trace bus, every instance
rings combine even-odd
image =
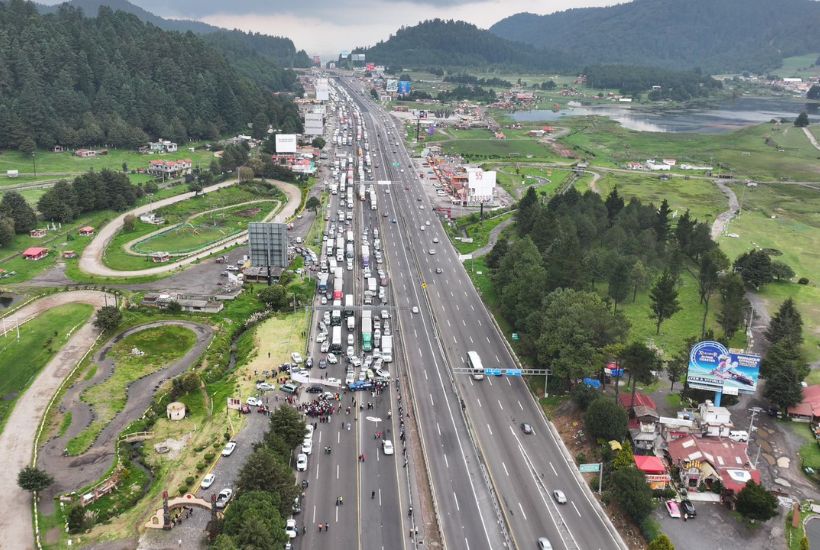
[[[467,361],[468,365],[472,370],[472,376],[474,380],[482,380],[484,377],[484,368],[480,358],[476,351],[467,351]]]

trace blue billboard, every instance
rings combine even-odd
[[[401,95],[407,95],[411,93],[411,82],[409,81],[399,81],[398,84],[398,94]]]
[[[687,381],[690,387],[721,392],[731,396],[740,393],[754,393],[759,379],[760,355],[733,352],[729,350],[719,342],[705,341],[694,345],[690,353]]]

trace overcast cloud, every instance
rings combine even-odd
[[[356,46],[368,46],[387,38],[401,26],[411,26],[426,19],[438,18],[466,20],[485,29],[504,17],[524,11],[542,14],[577,7],[612,5],[618,0],[317,0],[235,0],[231,2],[220,0],[129,0],[145,9],[163,17],[201,20],[214,25],[289,37],[299,49],[304,49],[311,55],[322,55],[324,59],[335,58],[339,51],[348,50]],[[46,0],[47,3],[58,3],[58,0]]]

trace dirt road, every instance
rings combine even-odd
[[[85,249],[80,259],[79,267],[82,271],[91,275],[106,277],[135,277],[165,274],[209,256],[214,248],[222,248],[244,241],[247,237],[247,232],[242,233],[231,239],[217,243],[199,253],[176,262],[164,264],[156,267],[130,271],[121,271],[112,269],[105,266],[102,259],[105,249],[123,225],[124,219],[128,214],[138,216],[192,197],[195,193],[189,192],[145,205],[122,214],[115,218],[100,230],[92,241]],[[273,220],[282,223],[296,213],[301,201],[301,190],[296,186],[287,182],[273,181],[288,197],[288,202]],[[237,180],[231,180],[207,188],[201,193],[207,193],[236,184]]]
[[[76,331],[67,343],[43,369],[31,385],[18,400],[0,437],[0,470],[3,474],[0,478],[0,491],[5,497],[5,511],[0,516],[1,547],[8,543],[14,545],[7,547],[23,550],[34,548],[30,494],[18,488],[16,481],[17,472],[32,462],[37,428],[48,404],[64,379],[92,346],[99,333],[92,322],[88,322]],[[18,320],[22,322],[54,307],[70,303],[86,303],[98,308],[114,302],[114,296],[96,291],[74,291],[51,295],[30,303],[8,317],[8,320]]]
[[[820,151],[820,146],[811,131],[807,127],[803,127],[802,129],[805,134],[810,142],[816,149]]]

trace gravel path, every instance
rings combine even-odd
[[[802,129],[805,134],[810,142],[816,149],[820,151],[820,144],[818,144],[817,140],[809,129],[808,127],[803,127]]]
[[[483,256],[489,253],[496,243],[501,232],[515,222],[514,218],[510,218],[501,222],[494,228],[493,228],[488,236],[488,243],[484,246],[474,251],[472,254],[474,258]]]
[[[721,191],[727,198],[729,202],[729,209],[719,214],[713,223],[711,230],[711,238],[716,241],[722,235],[730,221],[736,216],[739,210],[739,203],[736,195],[732,189],[722,181],[718,180],[713,181]]]
[[[89,321],[76,331],[67,343],[43,369],[17,402],[0,437],[0,471],[5,472],[0,478],[0,491],[5,497],[5,511],[0,517],[1,547],[8,543],[14,543],[9,548],[28,550],[34,548],[31,503],[31,496],[16,485],[16,473],[32,462],[37,426],[50,400],[62,382],[95,342],[99,331]],[[46,310],[69,303],[86,303],[98,308],[115,301],[112,295],[96,291],[73,291],[46,296],[27,305],[9,316],[7,322],[15,320],[22,322],[37,316]]]
[[[130,271],[121,271],[112,269],[105,266],[102,259],[105,249],[123,225],[124,219],[128,214],[138,216],[165,206],[171,205],[194,196],[194,192],[189,192],[148,204],[119,215],[101,229],[85,249],[80,259],[80,268],[83,272],[93,275],[107,277],[134,277],[158,275],[173,271],[210,255],[214,248],[223,248],[244,241],[246,237],[246,232],[225,241],[218,243],[199,253],[176,262],[163,264],[156,267]],[[301,202],[301,190],[296,186],[287,182],[273,181],[288,197],[288,202],[273,221],[283,222],[295,214]],[[201,193],[207,193],[236,184],[238,180],[231,180],[207,188]]]

